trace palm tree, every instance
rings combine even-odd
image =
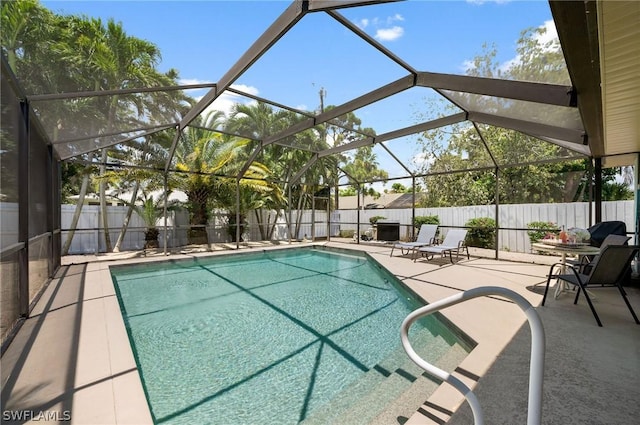
[[[134,87],[159,86],[174,83],[178,74],[173,70],[164,75],[154,68],[160,57],[160,52],[156,46],[144,40],[128,36],[120,24],[110,19],[105,27],[99,18],[75,22],[83,31],[76,35],[76,44],[69,54],[71,62],[82,68],[82,73],[93,79],[94,90],[122,89]],[[97,116],[101,117],[102,127],[97,133],[109,133],[137,126],[148,121],[150,109],[160,110],[163,108],[148,108],[149,95],[131,94],[99,97],[95,99],[94,106]],[[99,188],[105,240],[107,251],[111,251],[111,243],[106,211],[106,178],[101,178]],[[100,170],[101,177],[106,173],[106,162],[109,154],[107,149],[103,147]]]
[[[219,177],[230,160],[236,156],[234,151],[246,145],[246,140],[242,141],[240,146],[238,139],[229,139],[210,129],[216,129],[222,122],[224,114],[220,112],[212,112],[183,131],[175,152],[174,163],[175,169],[183,173],[172,176],[172,185],[184,192],[188,198],[187,205],[190,215],[191,228],[189,232],[189,243],[208,243],[206,227],[210,219],[211,203]]]
[[[154,248],[158,248],[159,244],[158,241],[159,231],[157,228],[157,221],[164,217],[166,194],[160,194],[154,198],[154,196],[146,191],[143,191],[141,196],[137,199],[142,203],[131,205],[135,211],[145,223],[146,227],[145,234],[145,249]],[[173,211],[179,206],[179,202],[175,201],[167,202],[167,211]]]

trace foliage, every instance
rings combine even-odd
[[[370,224],[374,225],[375,224],[380,220],[383,220],[387,218],[384,216],[377,215],[369,218],[369,220]]]
[[[588,199],[587,171],[589,166],[588,160],[576,158],[576,154],[557,145],[515,131],[483,124],[470,125],[465,122],[423,132],[419,140],[424,160],[420,173],[434,175],[424,179],[428,193],[419,201],[419,206],[429,207],[471,205],[526,203],[568,202]],[[473,60],[466,74],[473,76],[542,82],[569,85],[570,81],[557,37],[543,44],[545,28],[541,27],[523,30],[517,44],[517,52],[519,60],[510,62],[506,67],[498,61],[495,46],[484,46],[484,51]],[[539,119],[541,123],[549,120],[549,115],[561,113],[556,109],[493,97],[465,94],[455,94],[454,99],[468,110],[492,112],[518,109],[517,114]],[[611,176],[616,171],[604,172],[603,200],[623,199],[630,194],[619,189]],[[449,106],[431,105],[441,115],[460,111]],[[496,165],[502,165],[496,178]],[[558,158],[565,158],[564,162],[553,162]],[[548,158],[549,163],[535,163]],[[508,166],[508,164],[528,164],[520,166]]]
[[[528,231],[527,232],[529,239],[532,244],[541,240],[549,234],[558,235],[559,233],[559,229],[556,223],[551,222],[539,221],[535,221],[527,224]]]
[[[415,216],[413,222],[414,227],[419,228],[424,224],[433,224],[438,225],[440,224],[439,217],[436,215],[429,215],[427,216]]]
[[[392,184],[391,190],[388,191],[388,193],[409,193],[413,191],[414,190],[410,187],[406,187],[402,184],[397,182]],[[387,193],[387,190],[385,190],[385,193]]]
[[[355,234],[355,230],[353,229],[341,229],[339,232],[339,237],[344,238],[353,238]]]
[[[467,235],[466,242],[468,246],[473,246],[483,248],[495,248],[496,224],[494,218],[484,217],[479,217],[468,220],[465,226],[470,228]]]
[[[349,187],[342,189],[339,190],[339,196],[355,196],[357,195],[357,191],[356,188],[349,186],[351,187]]]
[[[352,159],[343,166],[343,169],[347,175],[350,184],[354,186],[363,185],[365,189],[368,181],[379,180],[386,181],[388,178],[388,173],[384,170],[380,169],[374,152],[372,146],[366,146],[357,149]]]
[[[145,248],[158,247],[158,237],[159,233],[156,226],[158,220],[164,217],[165,201],[163,194],[159,194],[155,199],[152,194],[143,191],[139,199],[140,204],[134,204],[133,208],[140,218],[144,221],[146,226],[145,235]],[[177,201],[170,201],[167,205],[167,211],[173,211],[178,208],[179,204]]]
[[[602,191],[602,199],[607,201],[624,200],[632,200],[634,197],[633,191],[626,184],[622,182],[607,182],[603,184]]]

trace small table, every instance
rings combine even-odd
[[[561,273],[566,273],[566,259],[567,255],[575,255],[579,256],[596,255],[600,254],[600,248],[588,245],[564,244],[550,244],[542,242],[532,243],[532,249],[540,251],[557,253],[561,254]],[[559,281],[555,289],[555,298],[557,298],[561,292],[565,289],[566,283],[563,286]]]

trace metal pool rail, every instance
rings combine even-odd
[[[514,291],[500,287],[479,287],[448,297],[415,310],[405,318],[401,326],[401,340],[404,348],[411,360],[430,374],[450,384],[464,395],[472,410],[475,425],[484,425],[483,413],[475,394],[459,379],[427,362],[416,353],[408,339],[408,332],[411,325],[418,319],[448,307],[477,297],[495,295],[506,298],[516,303],[524,312],[529,322],[532,337],[529,382],[529,391],[527,425],[537,425],[541,424],[543,374],[544,370],[545,338],[544,329],[540,318],[534,307],[523,297]]]

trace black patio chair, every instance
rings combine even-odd
[[[590,244],[593,246],[600,247],[606,238],[610,235],[617,235],[626,236],[626,226],[625,222],[619,221],[606,221],[595,224],[587,229],[590,234]]]
[[[566,259],[567,264],[579,267],[579,272],[582,274],[588,274],[593,266],[595,259],[596,261],[597,256],[591,255],[584,255],[575,260]],[[628,240],[632,238],[625,235],[609,234],[600,245],[601,251],[607,246],[612,245],[628,245]]]
[[[591,290],[606,287],[617,287],[634,319],[636,324],[640,324],[640,322],[627,297],[622,284],[627,272],[634,257],[640,249],[640,246],[634,245],[607,245],[591,264],[592,268],[589,274],[582,274],[578,267],[556,263],[551,266],[542,302],[544,306],[547,295],[551,279],[555,278],[558,280],[557,284],[562,284],[561,280],[577,287],[577,292],[573,303],[577,305],[578,297],[582,291],[599,327],[603,325],[601,322],[590,297],[587,291],[587,288]],[[564,266],[572,271],[570,273],[553,275],[554,269]]]

